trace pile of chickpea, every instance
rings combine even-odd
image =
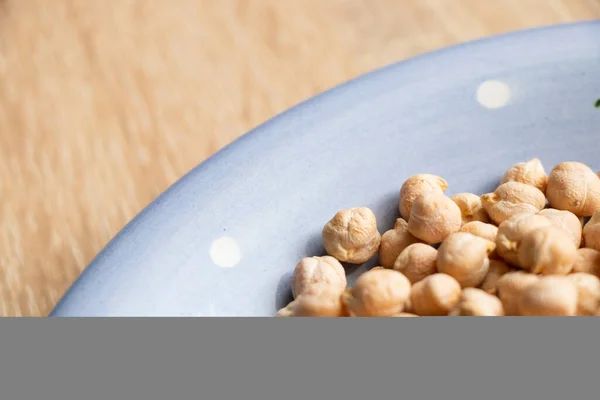
[[[363,207],[339,211],[323,228],[322,237],[327,256],[303,258],[296,266],[292,278],[293,301],[276,314],[281,317],[345,317],[493,316],[600,316],[600,177],[584,164],[577,162],[564,162],[557,165],[547,174],[538,158],[510,166],[494,192],[481,195],[462,193],[449,197],[445,194],[449,184],[441,177],[429,174],[415,175],[406,180],[400,189],[399,210],[402,218],[397,219],[394,228],[381,235],[378,231],[375,215],[370,209]],[[361,264],[378,255],[380,265],[360,275],[352,287],[348,287],[344,268],[340,262]]]

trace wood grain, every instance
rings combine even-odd
[[[596,0],[285,0],[52,0],[0,0],[0,316],[45,316],[89,261],[138,211],[185,172],[252,127],[308,97],[372,69],[427,51],[459,42],[527,27],[600,18],[600,3]]]

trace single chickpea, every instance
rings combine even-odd
[[[391,316],[394,317],[418,317],[418,315],[410,313],[405,312],[401,312]]]
[[[470,193],[460,193],[450,197],[459,207],[461,211],[463,225],[474,221],[478,221],[486,223],[490,221],[486,211],[483,208],[480,196]]]
[[[598,210],[585,225],[583,228],[583,239],[585,247],[600,251],[600,210]]]
[[[518,302],[518,309],[521,316],[576,316],[578,300],[578,292],[576,287],[567,276],[544,276],[523,290]]]
[[[345,316],[345,311],[341,296],[344,292],[340,292],[338,288],[328,286],[312,287],[303,292],[294,300],[285,307],[277,312],[276,317],[341,317]]]
[[[381,245],[379,251],[379,263],[385,268],[393,268],[395,261],[403,250],[410,245],[416,243],[421,242],[408,231],[408,224],[404,219],[398,218],[393,229],[389,230],[382,235]]]
[[[600,279],[594,275],[587,273],[579,272],[581,273],[573,273],[566,276],[576,287],[578,294],[577,310],[576,315],[581,316],[593,316],[600,306]]]
[[[429,245],[421,243],[414,243],[405,248],[398,257],[394,265],[393,269],[404,274],[409,280],[413,284],[425,278],[425,277],[437,272],[436,265],[437,253],[439,252],[436,249]]]
[[[570,211],[578,216],[592,216],[600,207],[600,179],[587,165],[577,162],[564,162],[555,166],[549,174],[546,194],[551,207],[557,209]]]
[[[588,248],[581,248],[577,250],[578,255],[575,263],[573,267],[573,272],[580,272],[589,273],[594,275],[600,278],[600,251]]]
[[[580,219],[570,211],[547,208],[547,209],[542,210],[537,214],[548,218],[552,224],[562,229],[571,237],[574,244],[578,249],[580,247],[582,239],[582,224]]]
[[[372,258],[377,252],[381,241],[381,236],[377,229],[376,218],[373,212],[369,208],[363,207],[358,208],[353,208],[338,212],[325,226],[322,233],[323,243],[327,253],[340,261],[356,264],[360,264],[365,262]]]
[[[408,230],[412,235],[425,242],[431,244],[442,242],[450,234],[458,231],[461,226],[461,212],[459,207],[450,198],[446,196],[440,191],[432,191],[419,196],[414,200],[411,212],[411,216],[408,222]]]
[[[330,286],[335,289],[336,287],[341,292],[346,288],[347,282],[344,267],[334,258],[327,255],[322,257],[307,257],[302,259],[296,266],[292,278],[292,293],[295,298],[309,288],[320,285],[325,285]]]
[[[577,249],[574,245],[571,239],[563,230],[552,225],[529,231],[523,238],[518,252],[519,256],[519,264],[522,268],[535,274],[552,275],[565,275],[571,272],[574,265],[577,259]]]
[[[448,186],[447,182],[442,178],[438,176],[430,174],[418,174],[407,179],[401,187],[399,198],[399,210],[402,217],[407,220],[410,218],[412,205],[415,199],[422,194],[431,191],[438,191],[445,192]]]
[[[510,316],[515,316],[519,315],[519,300],[524,290],[531,285],[537,282],[540,278],[536,275],[520,271],[505,273],[497,282],[497,294],[503,305],[505,315]]]
[[[536,188],[545,193],[548,179],[548,177],[541,162],[537,157],[526,162],[521,162],[513,165],[507,170],[502,179],[501,183],[512,182],[510,181],[518,182],[536,187]]]
[[[443,316],[448,314],[458,301],[460,296],[461,290],[460,284],[453,278],[447,274],[437,273],[427,277],[413,285],[411,292],[411,299],[413,312],[420,316]]]
[[[524,214],[518,214],[501,223],[498,228],[498,233],[496,239],[496,251],[503,260],[512,265],[520,266],[518,252],[522,239],[529,231],[543,227],[552,225],[549,219],[539,215],[523,213]]]
[[[358,277],[353,288],[345,293],[342,298],[348,312],[351,316],[364,317],[376,317],[391,316],[403,311],[404,306],[410,295],[411,285],[408,279],[402,274],[396,271],[387,269],[371,270],[364,273]]]
[[[499,279],[507,273],[517,271],[504,262],[499,260],[490,260],[489,270],[479,288],[485,292],[492,295],[496,295],[497,291],[497,286]]]
[[[495,296],[489,294],[480,289],[472,288],[464,288],[457,303],[451,311],[450,310],[449,316],[504,316],[504,311],[501,301]]]
[[[498,229],[495,225],[478,221],[473,221],[463,225],[458,232],[464,232],[495,242],[497,237]]]
[[[483,206],[492,221],[498,225],[516,214],[525,213],[535,214],[545,207],[546,201],[544,194],[540,190],[535,187],[518,182],[509,182],[501,184],[493,193],[484,194],[481,198]]]
[[[478,287],[483,281],[488,272],[490,263],[489,256],[494,250],[496,246],[493,242],[464,232],[456,232],[447,237],[439,248],[436,264],[439,272],[444,273],[456,279],[463,288],[468,287]]]

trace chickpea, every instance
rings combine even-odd
[[[479,286],[483,281],[489,270],[490,261],[488,257],[496,247],[494,243],[488,240],[463,232],[457,232],[450,235],[441,245],[439,249],[436,263],[438,271],[451,276],[456,279],[463,288]]]
[[[502,179],[501,183],[512,182],[510,181],[518,182],[536,187],[538,189],[542,192],[546,192],[548,177],[541,162],[537,157],[526,162],[521,162],[513,165],[507,170]]]
[[[552,224],[562,229],[571,237],[575,247],[579,248],[582,240],[582,224],[580,219],[576,215],[569,211],[563,210],[558,210],[549,208],[540,211],[538,214],[548,218]]]
[[[525,213],[535,214],[545,207],[546,201],[544,194],[538,189],[532,186],[517,182],[508,182],[502,184],[492,193],[484,194],[481,198],[483,206],[492,221],[499,225],[503,222],[516,214]]]
[[[480,196],[470,193],[459,193],[450,198],[460,207],[463,225],[474,221],[478,221],[486,223],[490,221],[486,211],[483,208]]]
[[[418,317],[418,315],[410,313],[405,312],[401,312],[391,316],[394,317]]]
[[[454,308],[450,311],[449,316],[504,316],[504,311],[501,301],[496,297],[487,293],[482,290],[474,288],[466,288],[462,291],[457,303]]]
[[[587,273],[579,272],[581,273],[574,273],[567,275],[567,276],[576,287],[578,294],[577,312],[576,315],[581,316],[593,316],[600,306],[600,279],[594,275]]]
[[[483,281],[479,287],[482,290],[487,293],[494,295],[497,293],[497,285],[500,278],[507,273],[515,271],[514,269],[504,262],[499,260],[490,260],[489,270]]]
[[[393,268],[395,261],[403,250],[410,245],[419,242],[419,239],[415,238],[408,230],[408,224],[404,219],[398,218],[393,229],[388,231],[383,234],[379,251],[379,263],[385,268]]]
[[[557,209],[570,211],[578,216],[590,216],[600,209],[600,179],[587,165],[577,162],[563,162],[555,166],[549,174],[546,194],[551,207]]]
[[[600,251],[588,248],[580,248],[577,252],[578,254],[577,259],[573,267],[573,272],[580,272],[589,273],[594,275],[600,278]]]
[[[453,278],[447,274],[437,273],[427,277],[413,285],[411,292],[411,297],[413,312],[418,315],[423,316],[445,316],[455,306],[459,299],[461,291],[460,284]]]
[[[368,271],[359,276],[353,288],[349,291],[345,292],[342,298],[348,312],[351,316],[363,317],[367,317],[371,316],[376,317],[391,316],[403,311],[404,306],[410,295],[411,285],[408,279],[401,273],[393,270],[385,269]]]
[[[295,298],[309,288],[318,285],[327,285],[337,289],[341,292],[346,288],[347,282],[344,267],[334,258],[327,255],[322,257],[307,257],[302,259],[296,266],[292,278],[292,293]]]
[[[407,220],[410,218],[412,205],[415,199],[422,194],[431,191],[439,191],[444,192],[448,186],[447,182],[442,178],[438,176],[430,174],[418,174],[407,179],[401,187],[399,198],[399,209],[401,216]]]
[[[431,244],[442,242],[450,234],[458,231],[461,226],[461,212],[459,207],[450,198],[446,196],[440,191],[432,191],[416,197],[411,210],[411,217],[408,222],[408,230],[412,235],[425,242]]]
[[[520,271],[506,273],[498,279],[497,286],[497,294],[503,305],[505,315],[510,316],[515,316],[519,315],[519,300],[524,290],[531,285],[537,282],[540,278],[536,275]]]
[[[523,213],[525,214],[518,214],[501,223],[498,228],[498,232],[496,240],[496,250],[499,256],[503,258],[508,263],[516,266],[520,266],[520,262],[518,256],[518,252],[522,239],[529,231],[543,227],[552,225],[548,218],[539,215]]]
[[[583,238],[585,247],[600,251],[600,210],[597,212],[595,212],[591,219],[587,222],[583,228]]]
[[[479,237],[495,242],[497,237],[498,229],[495,225],[478,221],[473,221],[463,225],[458,232],[466,232]]]
[[[404,250],[398,257],[394,265],[393,269],[404,274],[409,280],[413,284],[434,273],[437,272],[436,267],[437,250],[429,245],[421,243],[416,243],[408,246]]]
[[[373,212],[369,208],[363,207],[358,208],[353,208],[339,212],[324,226],[322,234],[324,246],[328,254],[343,262],[358,264],[364,263],[370,259],[377,253],[381,240],[381,236],[377,229],[376,218]]]
[[[552,275],[565,275],[571,272],[574,265],[577,259],[577,249],[572,242],[571,238],[561,229],[551,225],[529,231],[523,238],[518,252],[519,258],[519,263],[522,268],[535,274]]]
[[[578,292],[576,286],[572,283],[570,279],[564,276],[544,276],[537,281],[524,289],[518,302],[518,309],[521,316],[576,316],[578,300]]]
[[[284,308],[278,311],[276,317],[340,317],[345,316],[344,306],[342,302],[342,292],[337,288],[329,286],[319,286],[310,288],[304,291],[293,301]]]

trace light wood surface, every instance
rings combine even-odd
[[[522,28],[600,18],[600,0],[130,0],[4,0],[0,2],[0,315],[45,316],[91,259],[138,211],[179,177],[233,139],[272,116],[317,93],[374,68],[455,43]]]

